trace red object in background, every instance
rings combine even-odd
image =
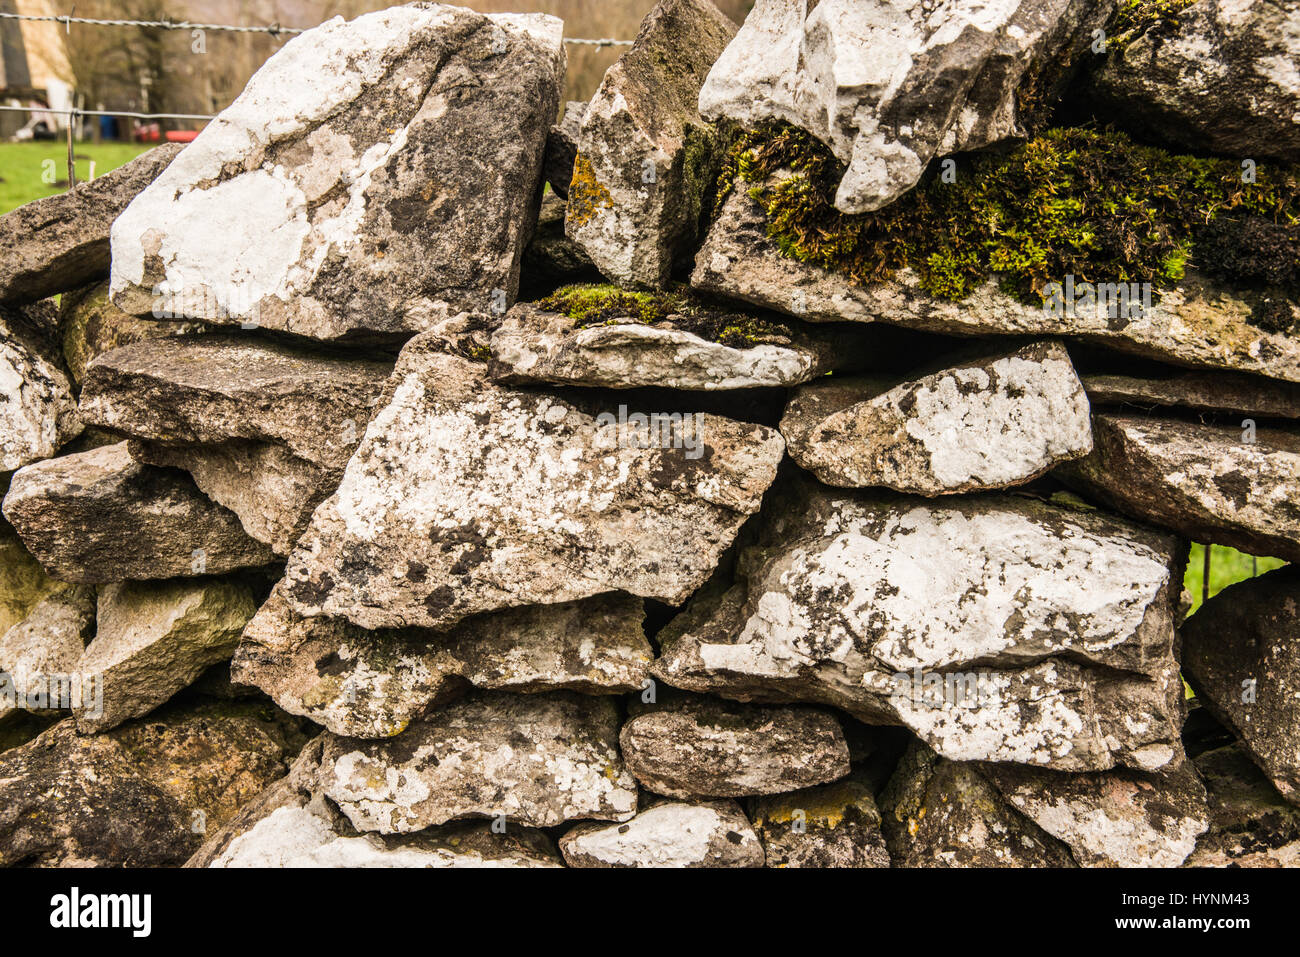
[[[186,130],[179,131],[168,131],[165,139],[169,142],[187,143],[193,141],[198,135],[198,131]]]
[[[144,124],[137,124],[132,136],[136,142],[159,142],[162,138],[162,133],[159,124],[155,122]]]

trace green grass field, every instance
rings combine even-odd
[[[67,169],[67,149],[65,140],[34,143],[0,143],[0,215],[35,199],[62,192],[66,189]],[[75,147],[75,164],[79,182],[89,179],[92,161],[96,177],[122,165],[150,147],[148,144],[104,143],[99,144],[83,143]]]
[[[1252,557],[1226,546],[1213,545],[1210,559],[1209,593],[1211,598],[1230,585],[1282,566],[1285,562],[1272,558],[1257,558],[1257,564],[1252,564]],[[1200,607],[1202,601],[1204,574],[1204,546],[1193,543],[1183,585],[1192,595],[1192,614]]]

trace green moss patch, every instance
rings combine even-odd
[[[1210,228],[1237,220],[1255,225],[1233,232],[1241,244],[1228,277],[1256,287],[1265,260],[1285,259],[1300,237],[1300,170],[1259,164],[1254,183],[1244,183],[1238,161],[1177,155],[1135,143],[1122,133],[1074,129],[1052,129],[1003,153],[989,152],[956,156],[956,182],[944,182],[936,167],[914,190],[884,210],[848,216],[833,208],[834,194],[845,169],[823,144],[799,129],[781,126],[741,133],[734,143],[720,177],[717,212],[730,191],[742,182],[766,213],[769,234],[787,256],[841,273],[861,285],[887,280],[904,267],[914,269],[928,294],[952,300],[962,299],[994,273],[1007,291],[1027,303],[1041,303],[1044,286],[1072,274],[1077,282],[1150,282],[1157,291],[1175,286],[1189,263],[1222,270],[1225,264],[1201,255],[1202,238],[1212,249]],[[1296,281],[1295,261],[1277,263],[1269,281]]]
[[[779,323],[717,307],[693,295],[684,288],[660,292],[629,291],[609,284],[577,284],[563,287],[534,304],[538,309],[563,315],[575,321],[576,328],[635,323],[649,325],[668,324],[711,341],[736,348],[743,348],[765,343],[789,343],[791,329]]]
[[[1107,50],[1114,52],[1121,51],[1139,37],[1149,33],[1169,35],[1175,31],[1179,15],[1196,0],[1122,0],[1106,30],[1108,38]]]

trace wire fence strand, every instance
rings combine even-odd
[[[41,15],[0,12],[0,19],[60,23],[69,28],[73,24],[84,25],[176,30],[196,30],[239,33],[265,33],[273,36],[300,34],[311,28],[282,27],[278,24],[264,25],[231,25],[200,23],[167,19],[155,20],[100,19],[60,15]],[[608,38],[598,39],[572,38],[564,37],[564,43],[601,47],[622,46],[631,46],[633,41]]]

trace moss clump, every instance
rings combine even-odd
[[[1195,243],[1209,224],[1246,215],[1273,225],[1293,240],[1300,238],[1300,175],[1294,167],[1257,167],[1255,184],[1241,183],[1241,168],[1235,161],[1178,155],[1136,144],[1121,133],[1071,129],[1051,130],[1006,152],[959,155],[955,183],[932,173],[899,201],[878,212],[846,216],[832,204],[844,168],[825,146],[801,130],[785,126],[745,132],[735,141],[719,180],[719,203],[742,180],[766,213],[769,234],[788,257],[836,271],[861,285],[884,281],[903,268],[915,269],[925,290],[936,297],[959,300],[995,273],[1006,290],[1026,302],[1040,303],[1044,285],[1072,274],[1077,282],[1150,282],[1155,289],[1169,288],[1181,278],[1185,264],[1198,262]]]
[[[605,284],[580,284],[563,287],[533,304],[539,309],[563,315],[575,321],[576,328],[633,323],[651,325],[667,323],[711,341],[736,348],[743,348],[765,343],[786,343],[790,341],[790,329],[777,322],[716,307],[682,289],[659,292],[636,292]]]
[[[1110,39],[1107,44],[1108,51],[1121,51],[1139,37],[1149,33],[1171,34],[1176,28],[1179,15],[1196,0],[1122,0],[1105,32]]]

